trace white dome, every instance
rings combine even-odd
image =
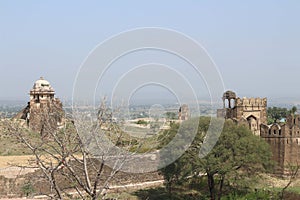
[[[40,79],[35,82],[33,88],[33,90],[38,91],[54,91],[49,82],[42,77],[40,77]]]

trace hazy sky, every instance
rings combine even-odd
[[[43,76],[50,81],[60,99],[70,99],[72,95],[73,82],[80,66],[91,50],[102,41],[120,32],[139,27],[159,27],[177,30],[193,38],[203,45],[219,68],[226,88],[235,90],[239,96],[265,96],[269,98],[288,98],[300,101],[300,1],[277,1],[273,0],[267,1],[197,1],[193,0],[181,1],[130,1],[34,1],[28,0],[24,1],[2,0],[0,4],[0,99],[17,99],[24,100],[28,99],[28,93],[36,79]],[[112,73],[118,73],[117,66]],[[147,94],[142,95],[147,98]],[[154,95],[149,93],[149,97]]]

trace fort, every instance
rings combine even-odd
[[[300,160],[299,156],[300,150],[300,115],[292,114],[286,117],[286,122],[281,122],[270,124],[267,121],[267,98],[240,98],[232,91],[226,91],[223,95],[223,108],[217,110],[217,117],[223,117],[234,121],[235,123],[249,127],[253,134],[265,140],[271,147],[273,158],[278,164],[277,173],[285,173],[286,166],[293,165],[298,165]],[[55,98],[55,92],[49,82],[42,77],[34,83],[33,88],[29,91],[30,100],[25,108],[14,117],[17,119],[23,119],[27,127],[34,131],[44,135],[47,129],[56,129],[62,125],[64,113],[61,101],[57,98]],[[188,105],[182,104],[179,109],[178,117],[180,121],[188,120],[190,117],[190,111]]]
[[[261,137],[270,144],[272,151],[273,155],[273,159],[279,164],[281,170],[284,170],[284,167],[298,165],[300,160],[299,158],[300,148],[299,142],[300,138],[300,115],[294,115],[290,114],[292,115],[287,116],[286,123],[275,123],[270,125],[262,124],[261,127]]]
[[[47,129],[55,129],[59,127],[62,123],[63,115],[63,110],[61,101],[57,98],[55,98],[55,92],[49,82],[42,77],[35,82],[32,88],[29,93],[30,97],[30,100],[25,108],[14,117],[16,119],[22,119],[26,121],[26,125],[33,131],[40,132],[42,136]]]
[[[298,165],[299,161],[300,145],[300,115],[289,114],[286,119],[285,123],[281,122],[279,123],[267,124],[267,98],[241,98],[237,97],[235,93],[231,91],[226,91],[223,96],[223,109],[217,109],[217,117],[223,117],[226,119],[230,119],[239,124],[247,126],[254,134],[260,137],[266,141],[270,145],[272,152],[273,156],[273,160],[277,162],[278,164],[276,172],[281,173],[285,173],[288,166],[293,166]]]
[[[267,99],[265,98],[241,98],[237,97],[235,93],[231,91],[226,91],[228,92],[225,92],[222,99],[223,101],[223,109],[218,109],[217,112],[217,116],[220,117],[225,117],[225,119],[231,119],[235,121],[236,123],[241,124],[249,125],[249,127],[255,135],[260,135],[260,125],[263,124],[267,124]]]

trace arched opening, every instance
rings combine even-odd
[[[230,108],[229,100],[227,98],[226,100],[225,98],[224,103],[225,108]]]
[[[256,118],[252,115],[247,118],[247,119],[249,126],[250,130],[253,131],[253,132],[258,130],[258,123]]]
[[[230,108],[234,108],[235,106],[235,99],[230,99]]]

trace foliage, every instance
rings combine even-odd
[[[148,122],[144,120],[139,120],[135,123],[137,124],[142,125],[148,125]]]
[[[293,106],[289,112],[290,112],[290,114],[294,115],[297,111],[297,107],[295,106]]]
[[[174,112],[169,112],[171,111],[167,112],[166,111],[165,115],[167,119],[172,119],[170,120],[177,119],[177,114]]]
[[[235,192],[230,193],[222,198],[222,200],[253,200],[260,200],[273,199],[273,200],[277,199],[276,194],[266,190],[257,190],[253,191],[250,191],[246,194],[241,194],[233,193]]]
[[[281,120],[282,118],[286,118],[289,113],[288,109],[286,108],[274,107],[270,107],[267,109],[268,123],[270,124],[276,122],[276,120]]]
[[[166,189],[159,187],[161,188],[153,188],[141,190],[134,192],[133,194],[138,197],[138,199],[157,200],[162,200],[160,199],[167,200],[183,200],[181,199],[188,200],[196,200],[207,199],[205,195],[201,194],[199,191],[188,189],[190,190],[185,190],[185,188],[179,187],[175,188],[177,189],[173,191],[171,196],[164,190]]]
[[[295,106],[294,106],[289,110],[286,108],[274,107],[270,107],[267,109],[268,123],[269,124],[271,124],[277,121],[278,120],[284,119],[285,118],[290,114],[294,115],[297,111],[297,107]]]
[[[31,182],[27,182],[21,187],[21,190],[24,194],[27,198],[30,194],[31,194],[35,192],[34,188]]]
[[[263,171],[272,165],[270,160],[271,156],[271,152],[268,144],[263,141],[258,137],[253,135],[249,129],[243,126],[238,126],[231,121],[226,121],[224,127],[223,131],[215,146],[207,156],[201,159],[199,157],[199,151],[207,132],[210,122],[209,118],[201,117],[199,120],[198,132],[195,139],[184,155],[182,155],[179,159],[160,171],[164,176],[166,181],[166,185],[170,193],[173,191],[169,188],[176,184],[180,184],[180,180],[193,179],[203,176],[207,176],[207,187],[209,191],[211,199],[219,199],[223,196],[224,189],[233,190],[247,190],[254,182],[256,173]],[[173,136],[176,129],[171,129],[169,135]],[[188,134],[188,130],[184,133]],[[167,141],[171,141],[168,137]]]
[[[183,199],[188,200],[210,200],[211,198],[207,195],[208,191],[204,189],[200,190],[194,190],[193,188],[186,186],[177,186],[173,191],[171,196],[162,187],[156,188],[146,189],[140,190],[133,192],[131,196],[119,196],[119,200],[126,199],[134,199],[138,200],[139,199],[158,200],[162,199],[167,200],[179,200]],[[276,200],[280,200],[280,198],[277,194],[277,190],[267,189],[255,189],[247,192],[231,191],[229,192],[222,197],[221,200],[265,200],[269,199]],[[284,199],[287,200],[292,200],[299,199],[300,195],[295,192],[287,192]]]
[[[279,194],[280,199],[284,199],[286,190],[287,190],[294,180],[297,179],[298,175],[298,174],[300,167],[297,163],[297,165],[293,165],[289,164],[288,166],[289,172],[289,180],[286,186],[282,188],[281,192]]]

